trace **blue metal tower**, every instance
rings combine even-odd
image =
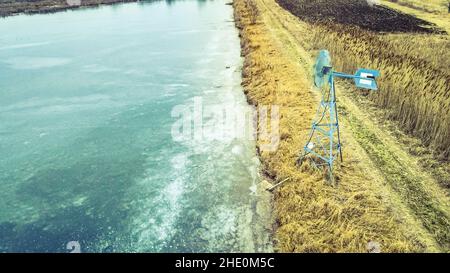
[[[334,181],[332,172],[335,159],[339,156],[341,161],[343,161],[340,134],[338,114],[336,106],[336,98],[334,78],[337,77],[341,78],[354,79],[355,85],[359,88],[377,90],[377,85],[375,80],[379,75],[379,71],[375,70],[362,69],[358,69],[354,75],[336,72],[332,68],[330,55],[327,50],[321,50],[314,67],[314,85],[322,91],[322,97],[308,139],[302,153],[297,162],[299,166],[309,157],[310,161],[314,167],[319,168],[324,166],[328,168],[330,180]]]

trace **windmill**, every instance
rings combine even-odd
[[[339,155],[341,161],[343,161],[341,140],[338,115],[336,104],[336,98],[334,78],[336,77],[340,78],[353,79],[356,86],[364,89],[377,90],[376,78],[380,75],[379,71],[366,69],[358,69],[354,75],[347,74],[334,71],[332,67],[330,53],[326,50],[321,50],[317,58],[314,68],[314,85],[321,90],[322,96],[314,121],[313,121],[310,134],[302,152],[297,162],[300,167],[308,157],[314,167],[318,169],[322,167],[328,168],[329,176],[330,180],[333,181],[333,164]]]

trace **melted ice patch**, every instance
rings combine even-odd
[[[133,227],[136,227],[132,232],[138,236],[136,248],[140,251],[161,251],[166,247],[169,240],[177,232],[175,225],[182,209],[180,201],[185,190],[186,174],[186,169],[189,162],[187,154],[181,153],[172,156],[170,160],[171,171],[163,176],[154,174],[150,168],[144,178],[138,182],[140,194],[149,196],[148,198],[140,200],[137,205],[140,209],[141,213],[134,220]],[[159,183],[167,183],[160,188],[156,196],[152,195],[155,191],[155,180]],[[158,158],[152,158],[148,160],[158,160]]]

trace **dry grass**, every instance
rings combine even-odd
[[[430,22],[436,25],[440,29],[446,31],[446,33],[450,33],[450,12],[446,9],[439,12],[430,12],[423,9],[411,7],[411,5],[405,5],[397,2],[393,2],[388,0],[379,0],[380,4],[384,6],[392,9],[397,10],[403,13],[412,15],[423,20]],[[403,2],[408,2],[410,3],[417,0],[403,0]],[[436,1],[420,1],[425,4],[429,2],[431,3]]]
[[[366,252],[368,243],[372,241],[381,243],[383,252],[400,252],[437,251],[434,239],[428,236],[422,225],[408,211],[398,199],[402,197],[391,191],[384,178],[370,163],[370,159],[348,131],[343,132],[347,149],[352,152],[346,155],[346,161],[337,172],[338,187],[333,187],[324,182],[322,175],[309,170],[307,166],[300,171],[295,164],[299,152],[304,144],[315,111],[317,100],[310,88],[311,84],[303,70],[299,66],[296,60],[287,55],[285,51],[290,45],[273,37],[271,33],[277,30],[267,29],[267,7],[253,25],[246,1],[254,1],[260,9],[264,1],[258,0],[234,0],[236,26],[240,29],[242,50],[245,60],[243,70],[243,86],[249,102],[255,105],[279,105],[281,114],[280,127],[281,139],[279,149],[274,153],[261,152],[261,158],[266,174],[273,179],[280,181],[286,178],[291,179],[275,192],[275,213],[277,217],[276,244],[277,250],[283,252]]]
[[[251,24],[256,24],[257,20],[259,19],[260,13],[259,9],[256,4],[255,1],[251,0],[245,0],[244,2],[248,11]]]
[[[336,69],[352,74],[359,67],[369,67],[382,71],[382,75],[379,80],[380,92],[371,93],[370,98],[381,108],[389,109],[390,117],[399,121],[400,126],[409,134],[419,137],[425,145],[436,151],[436,157],[442,160],[449,160],[450,152],[450,73],[448,69],[450,65],[450,41],[447,37],[436,35],[427,35],[415,36],[411,35],[391,36],[383,36],[354,27],[345,27],[335,24],[315,26],[310,42],[315,48],[328,48],[333,58],[333,64]]]
[[[448,189],[450,173],[450,70],[450,38],[446,35],[430,35],[408,34],[382,35],[357,28],[333,24],[311,26],[312,34],[308,42],[313,49],[328,48],[334,57],[334,67],[351,74],[356,68],[368,67],[380,70],[383,75],[379,80],[380,92],[370,93],[369,97],[379,109],[383,109],[382,116],[388,115],[407,134],[417,137],[421,140],[420,145],[408,145],[411,154],[417,156],[424,168],[435,176],[435,180]],[[359,141],[374,162],[384,173],[389,184],[397,192],[446,251],[450,248],[450,225],[448,215],[448,207],[438,205],[448,202],[446,198],[442,199],[434,197],[426,192],[427,186],[422,184],[421,179],[400,170],[408,167],[392,155],[391,151],[375,136],[355,122],[352,126],[356,135],[360,135]],[[432,157],[426,157],[431,152]],[[422,18],[428,17],[422,14]]]
[[[447,13],[448,11],[449,0],[427,0],[426,1],[422,0],[389,0],[390,2],[397,3],[401,5],[428,12],[435,13]]]

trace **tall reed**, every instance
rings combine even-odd
[[[449,160],[450,152],[450,79],[448,49],[450,43],[446,38],[438,42],[439,36],[435,35],[422,36],[423,43],[417,43],[413,35],[402,35],[402,40],[386,35],[381,35],[355,27],[345,26],[345,27],[335,24],[322,24],[315,27],[310,41],[314,48],[327,48],[333,56],[333,64],[335,68],[344,72],[351,73],[356,69],[366,67],[380,70],[382,75],[379,80],[380,91],[372,93],[369,97],[380,107],[389,109],[390,117],[398,121],[404,131],[420,138],[426,146],[432,148],[439,159]],[[433,42],[442,48],[433,48]]]

